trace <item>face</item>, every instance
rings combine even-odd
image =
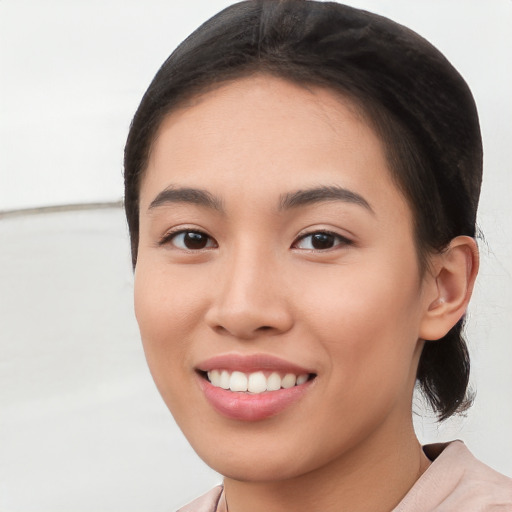
[[[233,81],[197,99],[194,104],[170,114],[160,127],[140,190],[140,239],[135,278],[135,307],[148,364],[161,395],[192,446],[209,465],[222,474],[242,479],[263,480],[289,478],[336,464],[357,452],[395,446],[411,422],[411,398],[421,346],[418,330],[426,307],[425,282],[419,274],[411,211],[391,178],[381,141],[349,102],[325,88],[307,89],[267,75]]]

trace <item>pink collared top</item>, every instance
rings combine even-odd
[[[512,512],[512,479],[497,472],[475,458],[461,440],[449,443],[428,445],[423,448],[432,463],[392,512]],[[217,486],[206,494],[182,508],[177,512],[228,512],[223,486]]]

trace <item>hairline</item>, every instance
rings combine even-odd
[[[436,251],[422,241],[419,223],[420,217],[414,205],[413,198],[406,188],[406,179],[401,175],[403,159],[392,143],[393,136],[389,134],[389,128],[402,133],[407,140],[409,137],[404,128],[395,115],[369,94],[351,90],[324,77],[320,77],[316,80],[309,77],[301,79],[293,74],[295,70],[283,69],[264,62],[226,72],[222,77],[197,84],[175,96],[173,102],[158,110],[153,118],[149,143],[144,160],[135,178],[137,216],[140,216],[140,192],[144,178],[147,172],[154,147],[159,137],[162,126],[167,118],[177,112],[184,111],[197,105],[209,94],[238,81],[260,76],[274,77],[295,85],[311,92],[316,87],[330,92],[362,122],[371,129],[382,145],[384,156],[391,179],[404,198],[412,214],[413,226],[413,234],[417,255],[419,273],[422,278],[428,268],[429,255]],[[138,243],[140,226],[137,222],[137,245]]]

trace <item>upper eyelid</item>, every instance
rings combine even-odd
[[[212,236],[204,230],[199,228],[187,227],[179,227],[175,228],[172,228],[168,230],[160,237],[158,241],[158,245],[162,245],[166,243],[176,236],[180,234],[190,232],[194,233],[198,233],[207,237],[212,240],[217,244],[217,242],[213,236]]]
[[[308,237],[319,233],[332,235],[341,239],[347,242],[353,243],[352,238],[348,235],[344,235],[333,230],[329,229],[323,229],[314,229],[310,231],[299,233],[295,239],[294,243],[298,241]]]
[[[218,246],[218,243],[215,238],[206,231],[200,228],[190,227],[176,227],[168,230],[158,239],[158,245],[162,245],[170,241],[173,237],[183,233],[191,232],[195,233],[199,233],[209,238]],[[333,230],[319,228],[321,229],[312,229],[308,231],[300,233],[296,236],[292,243],[292,247],[302,240],[310,236],[321,233],[331,235],[339,239],[348,244],[353,244],[354,242],[350,237],[339,233]]]
[[[323,254],[349,247],[354,246],[354,241],[349,238],[345,236],[330,230],[314,230],[297,237],[292,244],[291,249],[295,251],[305,251],[311,253]],[[336,243],[331,247],[323,249],[307,248],[298,247],[302,241],[316,234],[327,234],[332,236],[338,239],[337,243]]]

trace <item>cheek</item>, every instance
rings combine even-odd
[[[183,369],[187,367],[187,350],[195,329],[198,324],[198,311],[200,302],[200,293],[192,286],[186,287],[186,279],[173,276],[142,260],[138,262],[135,275],[134,297],[135,313],[139,327],[147,361],[158,388],[161,379],[178,374]]]
[[[417,270],[413,259],[410,265],[396,265],[383,271],[383,266],[373,264],[333,268],[332,276],[327,279],[311,279],[310,292],[301,296],[306,297],[304,305],[305,316],[316,331],[330,362],[330,370],[344,380],[343,385],[354,389],[372,383],[377,384],[379,379],[392,383],[400,377],[396,373],[401,374],[402,378],[407,378],[417,342],[421,296],[417,278]]]
[[[197,292],[185,277],[173,276],[153,262],[147,263],[141,258],[137,264],[134,291],[135,313],[139,327],[145,355],[148,366],[156,386],[164,401],[176,420],[186,418],[191,408],[195,409],[201,405],[194,402],[197,397],[193,394],[184,392],[184,385],[189,385],[191,375],[190,348],[197,337],[198,316],[201,302]]]

